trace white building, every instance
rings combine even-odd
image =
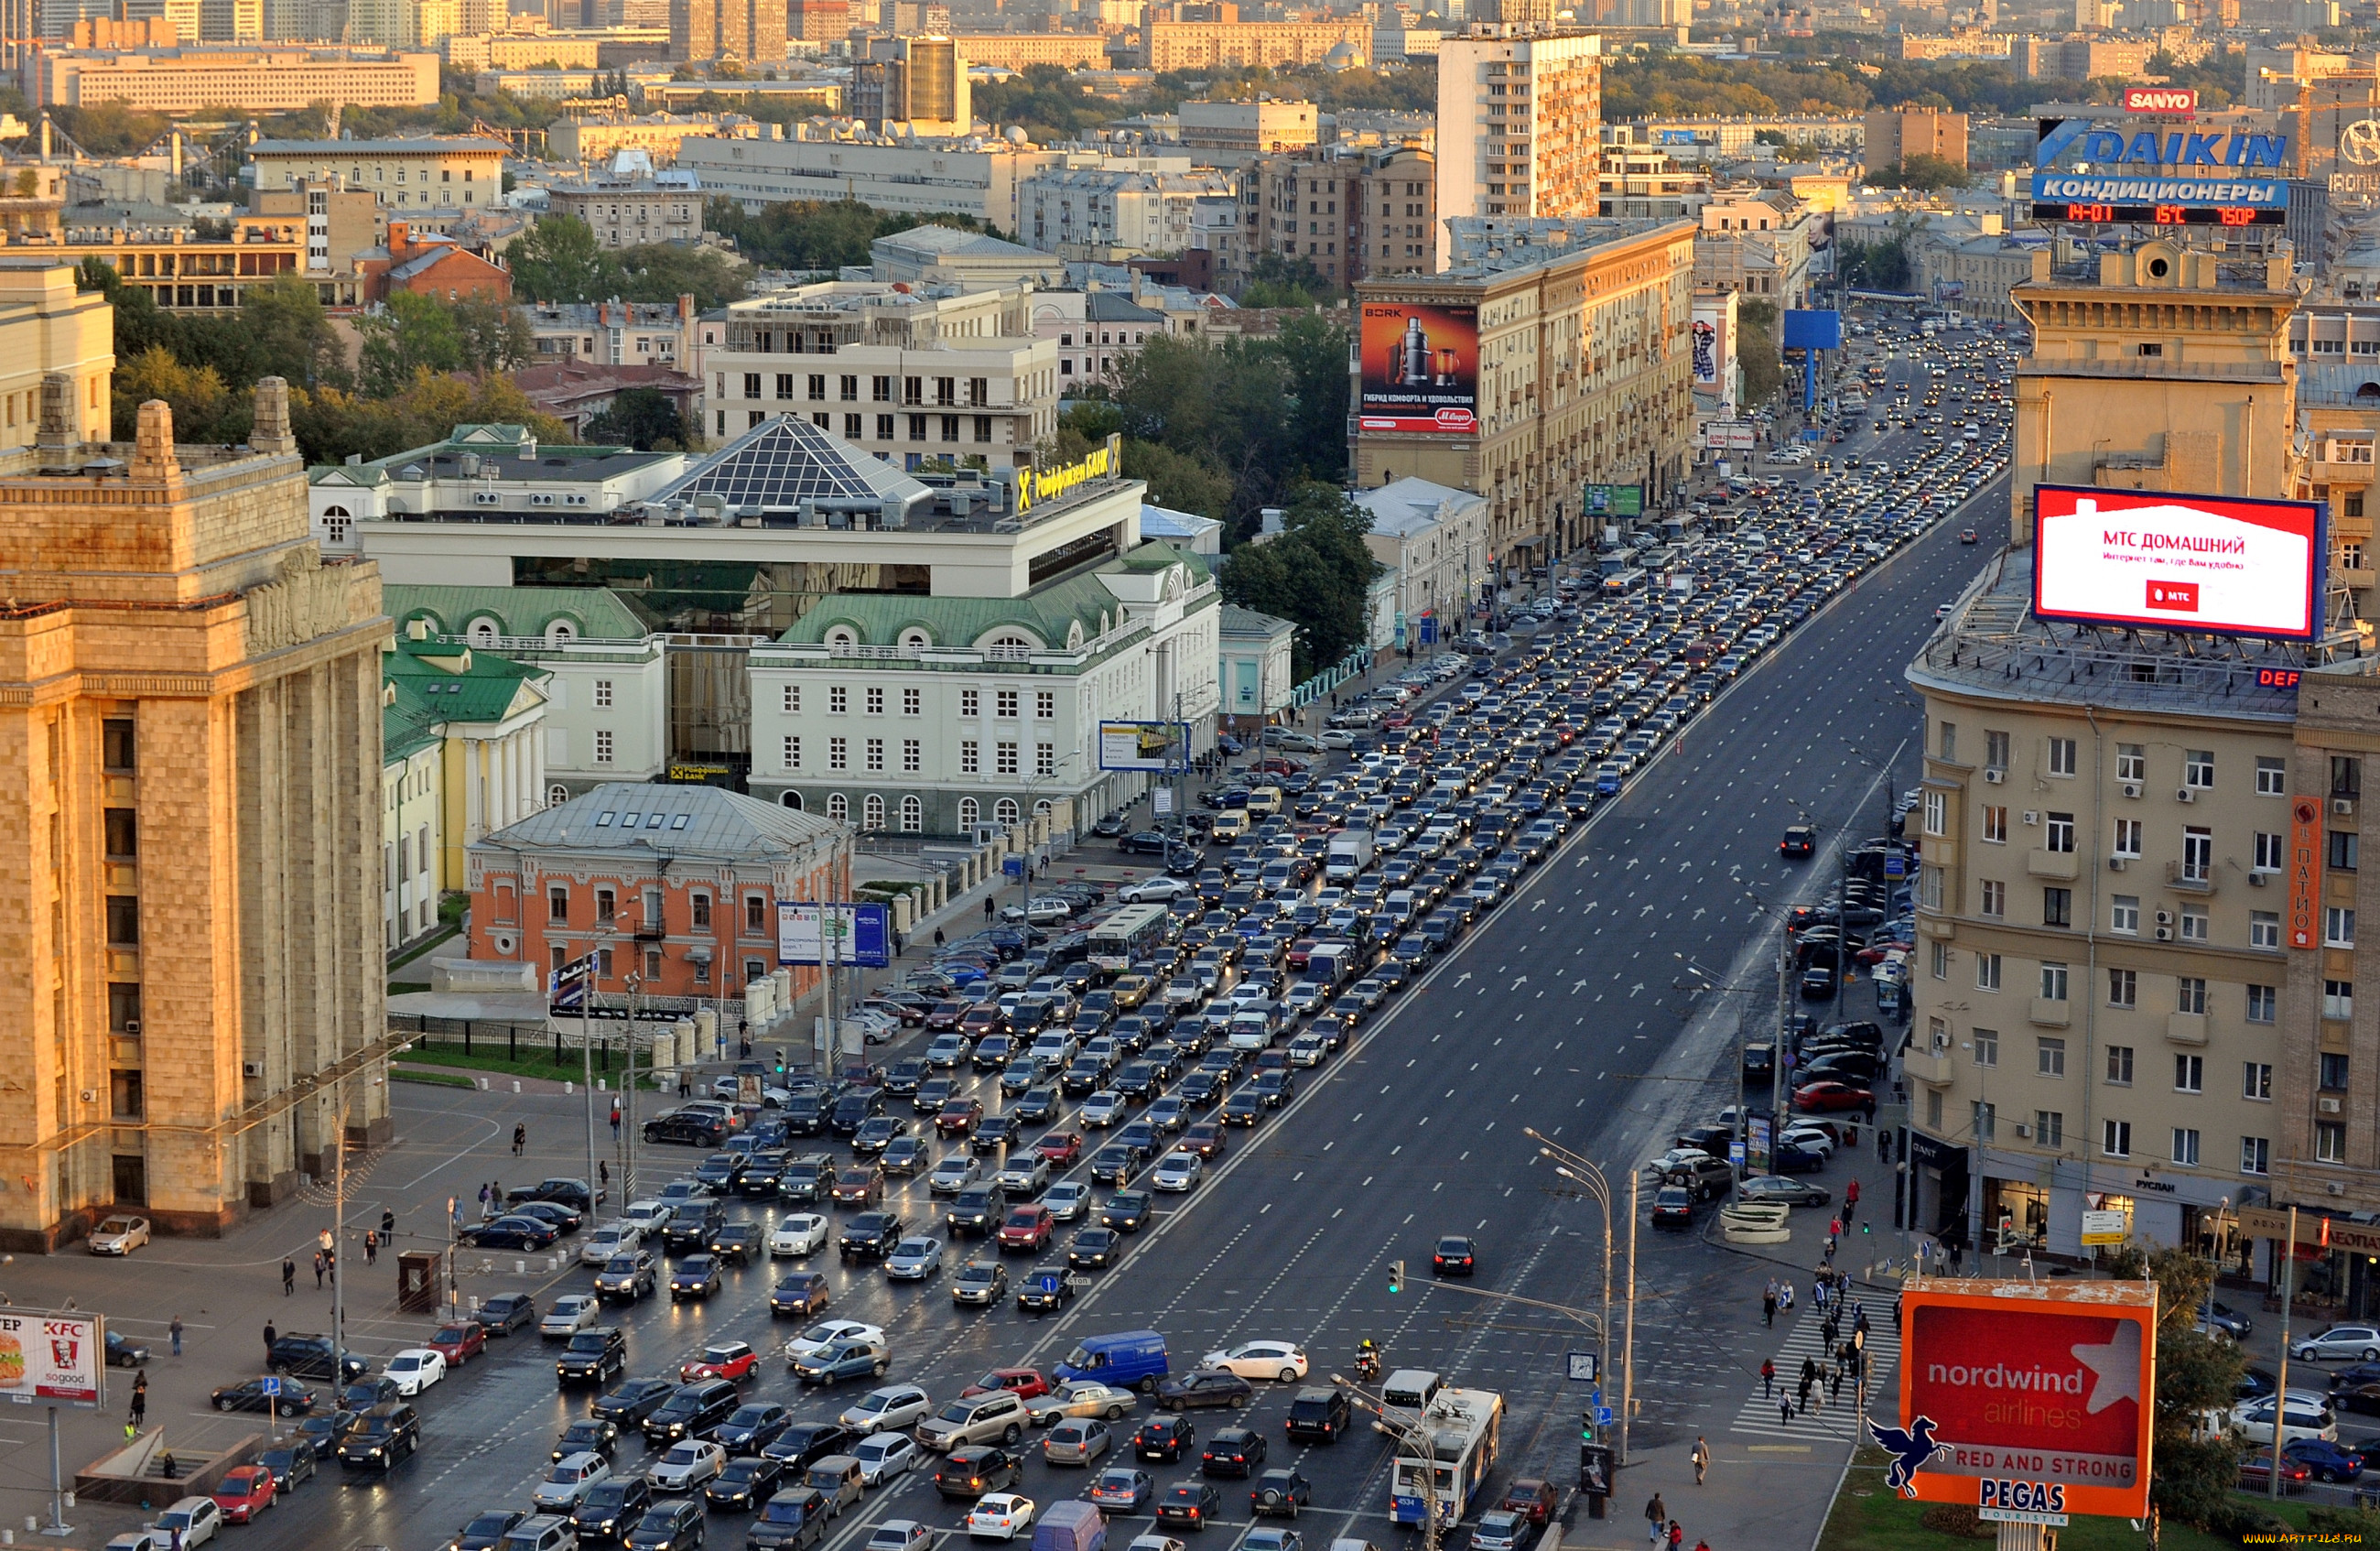
[[[556,521],[594,523],[649,495],[686,467],[684,454],[641,453],[616,447],[559,446],[541,447],[526,427],[508,424],[461,424],[445,441],[373,460],[315,467],[310,470],[310,507],[314,535],[326,556],[362,554],[360,526],[367,521],[428,522],[448,514],[551,514]]]
[[[1465,608],[1478,582],[1490,574],[1488,506],[1486,497],[1410,476],[1355,495],[1352,499],[1373,518],[1366,541],[1374,559],[1396,574],[1394,636],[1398,644],[1417,643],[1425,631],[1435,641],[1460,635]]]
[[[1475,26],[1463,38],[1447,37],[1439,47],[1436,177],[1437,269],[1451,267],[1448,218],[1467,216],[1579,216],[1597,213],[1602,38],[1592,33],[1531,35],[1513,26]]]
[[[1073,260],[1179,253],[1192,249],[1197,201],[1230,200],[1234,190],[1229,175],[1212,172],[1168,172],[1089,168],[1051,168],[1027,177],[1019,185],[1019,237],[1035,246]]]
[[[1061,393],[1069,392],[1087,382],[1111,385],[1148,337],[1170,332],[1169,318],[1123,291],[1093,286],[1079,289],[1037,291],[1030,297],[1032,326],[1035,336],[1056,345]]]

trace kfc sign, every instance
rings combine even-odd
[[[2197,108],[2196,90],[2168,87],[2129,87],[2124,90],[2122,104],[2124,111],[2130,114],[2145,114],[2184,116],[2195,115]]]

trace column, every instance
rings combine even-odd
[[[532,728],[528,734],[530,761],[529,812],[541,811],[545,805],[546,777],[543,757],[544,742],[541,728]]]
[[[482,834],[484,805],[484,775],[485,749],[482,743],[465,739],[459,739],[462,754],[464,811],[462,833],[452,841],[459,858],[460,849]]]

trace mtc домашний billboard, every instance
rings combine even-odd
[[[1466,435],[1476,434],[1479,352],[1476,307],[1373,301],[1363,305],[1360,332],[1359,430]]]
[[[2045,619],[2301,641],[2313,639],[2319,628],[2326,507],[2317,503],[2044,484],[2035,487],[2034,613]]]
[[[1902,1290],[1900,1426],[1868,1423],[1876,1441],[1892,1455],[1886,1484],[1908,1498],[1974,1506],[1986,1520],[2063,1524],[2071,1513],[2139,1518],[2146,1513],[2151,1467],[2156,1322],[2155,1284],[2129,1281],[2058,1284],[1985,1279],[1925,1278]]]

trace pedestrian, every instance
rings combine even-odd
[[[282,1279],[285,1297],[294,1295],[296,1270],[294,1260],[285,1257],[282,1272]]]
[[[336,1258],[334,1251],[323,1251],[322,1254],[331,1285],[334,1289],[336,1283]]]
[[[135,1439],[137,1432],[137,1423],[128,1418],[124,1429],[126,1443],[130,1444]]]
[[[182,1355],[183,1322],[178,1313],[173,1316],[169,1328],[172,1354],[177,1356]]]
[[[1683,1533],[1680,1522],[1672,1519],[1668,1525],[1667,1543],[1670,1551],[1682,1551],[1683,1537]]]
[[[685,1069],[681,1068],[678,1078],[678,1093],[681,1098],[690,1097],[691,1088],[690,1074]]]
[[[1824,1318],[1828,1306],[1828,1284],[1822,1276],[1814,1279],[1813,1288],[1813,1306]]]
[[[609,1178],[607,1161],[599,1160],[599,1187],[608,1187]],[[616,1117],[614,1124],[616,1130]]]
[[[1793,1401],[1790,1396],[1779,1395],[1778,1401],[1780,1412],[1780,1423],[1790,1423],[1794,1414]]]
[[[1658,1547],[1663,1537],[1665,1525],[1669,1516],[1666,1507],[1658,1491],[1646,1506],[1645,1511],[1648,1523],[1650,1544]]]
[[[393,1208],[384,1207],[381,1219],[380,1229],[383,1242],[392,1240],[396,1219]]]
[[[513,1155],[518,1157],[523,1155],[527,1135],[525,1122],[520,1122],[516,1125],[513,1135],[512,1143]]]
[[[616,1142],[622,1123],[622,1112],[619,1103],[615,1099],[610,1108],[610,1127]]]
[[[938,950],[945,946],[944,934],[941,928],[937,927],[933,934],[934,945]]]
[[[324,1287],[325,1264],[324,1252],[319,1250],[313,1255],[313,1271],[317,1280],[318,1291]]]
[[[1706,1475],[1710,1460],[1710,1452],[1706,1437],[1699,1435],[1691,1456],[1695,1470],[1695,1482],[1698,1486],[1704,1484]]]
[[[1840,1213],[1840,1219],[1847,1227],[1854,1221],[1856,1209],[1856,1199],[1847,1197]]]
[[[145,1412],[147,1387],[147,1377],[144,1370],[137,1374],[131,1393],[131,1410],[136,1421]]]
[[[1841,1217],[1838,1215],[1829,1219],[1828,1235],[1830,1240],[1840,1238],[1843,1231],[1843,1222]]]
[[[1790,1313],[1795,1305],[1795,1297],[1792,1284],[1789,1278],[1779,1280],[1779,1309]]]
[[[1890,1159],[1890,1133],[1879,1129],[1876,1133],[1876,1146],[1880,1162],[1889,1163]]]
[[[490,1199],[490,1188],[484,1181],[479,1191],[478,1199],[483,1208],[488,1205]]]
[[[272,1352],[277,1342],[277,1330],[272,1322],[268,1320],[263,1328],[263,1341],[267,1350],[269,1360]]]
[[[1773,1360],[1764,1359],[1760,1371],[1764,1386],[1764,1398],[1772,1398],[1776,1371]]]
[[[994,898],[988,895],[984,902],[983,915],[987,921],[992,919],[994,912]]]
[[[1763,1305],[1765,1326],[1773,1327],[1778,1301],[1778,1290],[1775,1279],[1771,1277],[1764,1292],[1762,1301]]]
[[[364,1236],[364,1244],[368,1266],[375,1264],[378,1246],[377,1235],[372,1229],[367,1229]]]
[[[740,1058],[747,1060],[752,1056],[752,1046],[747,1033],[739,1037],[739,1053]]]
[[[1845,1190],[1846,1219],[1849,1218],[1849,1209],[1855,1209],[1861,1198],[1860,1182],[1854,1178],[1847,1183]]]

